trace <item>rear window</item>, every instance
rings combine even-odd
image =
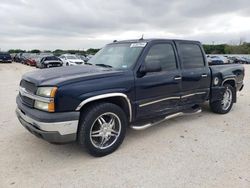
[[[52,57],[46,57],[46,60],[58,60],[60,59],[54,56],[50,56]]]
[[[179,45],[180,52],[181,56],[182,64],[184,69],[194,68],[198,68],[206,66],[205,65],[205,64],[203,56],[201,49],[199,45],[195,44],[194,44],[183,43]]]

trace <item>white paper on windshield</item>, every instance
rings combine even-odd
[[[145,47],[147,43],[143,42],[144,43],[132,43],[130,46],[130,48],[137,47]]]

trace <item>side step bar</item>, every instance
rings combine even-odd
[[[202,112],[201,108],[199,107],[197,108],[192,111],[185,112],[184,110],[184,112],[180,112],[166,116],[166,117],[156,122],[150,123],[146,123],[148,124],[138,126],[134,125],[131,125],[130,127],[135,130],[143,130],[153,126],[158,125],[158,124],[167,120],[170,119],[180,116],[187,115],[192,115],[197,114]]]

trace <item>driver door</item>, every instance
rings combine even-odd
[[[161,71],[157,72],[148,72],[143,76],[137,77],[135,81],[136,88],[137,118],[141,119],[159,116],[167,114],[177,110],[180,100],[181,82],[181,73],[179,69],[176,52],[173,42],[154,43],[149,49],[143,61],[143,64],[152,63],[159,63],[161,67]]]

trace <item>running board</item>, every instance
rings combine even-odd
[[[148,123],[144,125],[139,126],[133,125],[129,126],[133,129],[136,130],[143,130],[156,125],[165,121],[179,116],[188,115],[192,115],[197,114],[202,112],[201,108],[200,107],[196,109],[191,112],[192,111],[188,112],[180,112],[166,116],[166,117],[156,122],[150,123]]]

